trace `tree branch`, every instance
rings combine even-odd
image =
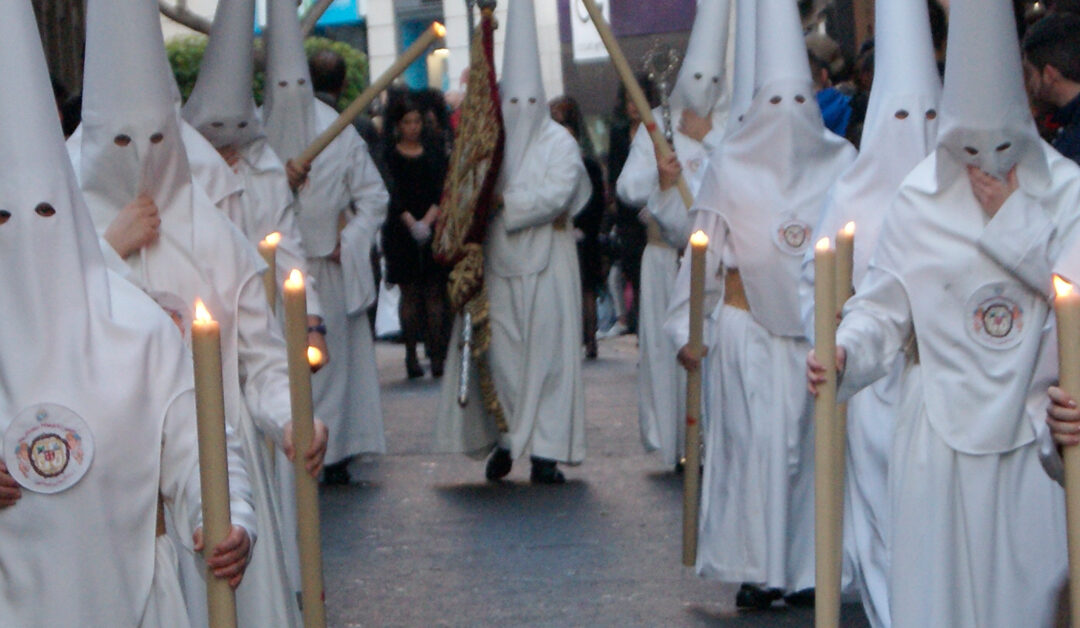
[[[159,10],[162,15],[179,24],[198,32],[209,35],[211,28],[211,21],[193,12],[186,8],[186,2],[179,0],[175,6],[167,4],[164,0],[159,0]]]

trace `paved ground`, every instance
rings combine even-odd
[[[777,607],[766,613],[737,613],[733,605],[735,586],[702,581],[680,565],[681,480],[641,450],[637,421],[635,379],[637,353],[633,335],[601,343],[600,359],[585,366],[588,413],[588,460],[579,467],[565,469],[569,484],[559,487],[529,485],[527,462],[516,466],[507,483],[485,483],[482,463],[462,457],[428,454],[438,387],[430,378],[410,383],[405,378],[402,346],[380,342],[378,350],[389,455],[353,465],[354,485],[323,489],[322,502],[328,613],[330,626],[812,626],[812,612]],[[867,625],[857,605],[846,605],[844,627]]]

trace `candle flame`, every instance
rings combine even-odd
[[[855,221],[850,221],[844,226],[842,231],[846,235],[850,236],[854,236],[855,232]]]
[[[207,323],[212,322],[213,319],[201,299],[197,299],[195,303],[195,318],[198,323]]]
[[[436,21],[432,23],[432,28],[436,35],[441,38],[445,37],[446,29],[444,25]]]
[[[701,230],[694,232],[690,238],[691,245],[699,247],[703,247],[708,245],[709,239],[707,235]]]
[[[289,289],[300,289],[304,287],[304,278],[300,270],[295,268],[290,272],[289,276],[285,282],[285,287]]]
[[[263,242],[272,246],[277,246],[280,242],[282,237],[279,232],[273,232],[264,238]]]
[[[815,248],[816,251],[828,251],[831,247],[831,242],[829,237],[823,237],[816,243]]]
[[[1067,296],[1073,292],[1073,285],[1063,278],[1056,274],[1053,277],[1053,281],[1056,295],[1059,298]]]
[[[323,363],[323,353],[316,347],[310,345],[307,349],[307,357],[309,365],[313,367],[318,366]]]

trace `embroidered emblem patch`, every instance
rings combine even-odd
[[[20,412],[9,425],[4,436],[4,453],[14,456],[15,464],[7,464],[9,472],[20,485],[29,490],[47,494],[57,493],[66,490],[80,481],[87,471],[93,458],[94,446],[92,435],[84,420],[69,409],[55,404],[44,403],[29,407]]]
[[[979,343],[995,349],[1006,349],[1016,346],[1022,338],[1025,325],[1025,311],[1021,303],[1023,299],[1023,291],[1016,287],[1001,282],[980,287],[969,299],[967,310],[969,318],[966,324],[969,335]]]
[[[809,224],[796,220],[789,220],[779,224],[774,231],[774,243],[785,253],[793,255],[802,255],[808,248],[812,235],[812,229]]]
[[[697,158],[686,161],[685,168],[692,174],[696,174],[700,170],[703,165],[703,158]]]

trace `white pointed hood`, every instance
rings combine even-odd
[[[315,102],[308,63],[303,46],[303,38],[294,0],[267,0],[267,24],[265,35],[267,63],[262,114],[266,136],[271,146],[284,162],[296,156],[316,137]]]
[[[183,117],[216,147],[243,147],[263,135],[262,125],[257,115],[252,91],[255,0],[228,0],[219,2],[209,40],[201,64],[196,84],[182,111]]]
[[[702,117],[708,117],[724,95],[725,77],[725,61],[729,32],[730,0],[699,0],[693,27],[675,86],[671,95],[672,108],[689,108]]]
[[[793,337],[803,336],[797,285],[801,274],[801,259],[811,243],[812,231],[819,221],[828,191],[856,156],[851,144],[826,130],[816,101],[795,0],[758,0],[756,14],[755,94],[741,122],[726,136],[714,169],[719,186],[718,198],[701,209],[711,209],[722,215],[731,229],[730,238],[754,319],[774,334]]]
[[[505,155],[502,170],[504,180],[513,175],[521,165],[527,148],[538,135],[543,125],[551,121],[543,84],[533,0],[509,0],[505,48],[500,85],[501,108],[506,132]]]
[[[953,0],[951,5],[947,60],[938,144],[952,159],[939,159],[938,177],[940,185],[958,174],[955,164],[977,166],[993,176],[1003,178],[1014,165],[1020,164],[1021,180],[1046,182],[1048,178],[1048,166],[1039,145],[1039,138],[1030,110],[1024,86],[1020,52],[1012,3],[1007,0]]]
[[[934,57],[926,3],[907,0],[876,0],[875,73],[859,156],[840,178],[832,192],[822,235],[831,235],[850,219],[857,223],[855,278],[857,284],[865,272],[887,210],[905,177],[934,149],[936,143],[941,83]]]
[[[753,99],[755,83],[756,49],[756,22],[757,0],[736,0],[736,32],[731,114],[725,134],[729,134],[740,125]]]
[[[166,54],[156,4],[143,0],[88,0],[82,124],[79,133],[71,138],[73,157],[76,161],[80,183],[96,225],[101,227],[110,224],[120,210],[142,193],[152,197],[159,209],[163,221],[161,233],[190,247],[192,241],[191,194],[191,172],[181,137],[178,92]]]

